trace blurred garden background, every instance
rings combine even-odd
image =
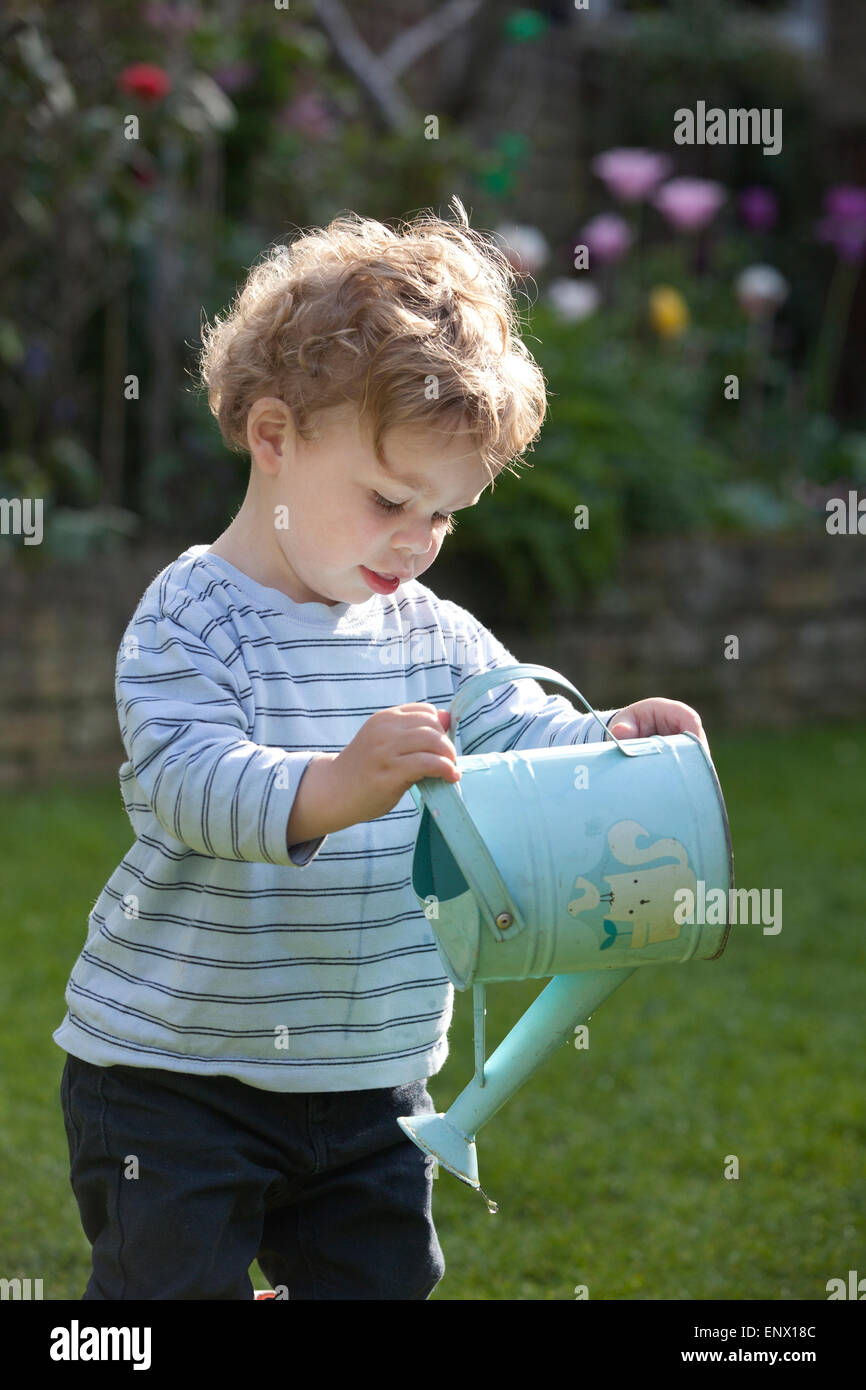
[[[0,813],[7,831],[3,920],[0,1275],[45,1276],[47,1297],[80,1298],[90,1261],[69,1185],[57,1088],[63,1058],[51,1040],[91,906],[130,839],[115,780],[123,755],[114,708],[114,657],[127,621],[150,579],[186,547],[215,540],[244,498],[249,459],[226,452],[193,373],[202,322],[223,311],[264,247],[351,209],[392,223],[460,195],[474,226],[499,240],[519,274],[525,338],[550,383],[549,419],[518,477],[506,473],[442,548],[431,587],[467,606],[518,655],[561,670],[599,708],[658,694],[692,703],[703,715],[730,815],[738,883],[784,888],[785,928],[776,939],[745,928],[698,978],[633,981],[602,1010],[595,1078],[575,1085],[575,1058],[549,1068],[483,1135],[482,1182],[502,1206],[496,1218],[446,1174],[438,1187],[448,1272],[434,1298],[569,1298],[581,1282],[600,1298],[824,1298],[825,1280],[866,1265],[862,1017],[864,768],[866,764],[866,71],[866,8],[857,0],[599,0],[512,4],[505,0],[323,0],[76,4],[73,24],[63,7],[12,1],[0,17],[0,172],[0,498],[43,502],[42,543],[26,545],[4,506],[0,545]],[[702,107],[776,112],[782,145],[675,142],[675,112]],[[471,1000],[458,996],[452,1060],[429,1089],[443,1109],[469,1077]],[[739,1184],[719,1177],[727,1152],[743,1155]]]
[[[2,549],[34,564],[87,555],[132,538],[216,536],[245,477],[245,461],[228,455],[189,375],[202,318],[222,310],[263,246],[350,209],[389,220],[461,195],[477,228],[505,232],[526,278],[526,323],[552,391],[549,423],[521,480],[503,479],[484,511],[460,520],[460,546],[484,556],[516,602],[498,528],[529,558],[534,579],[567,597],[577,582],[600,583],[629,535],[686,528],[807,529],[824,516],[825,493],[866,483],[866,395],[862,351],[866,306],[866,166],[861,55],[851,69],[852,109],[835,110],[845,49],[827,50],[830,20],[859,6],[681,3],[594,6],[584,15],[564,0],[539,5],[387,3],[260,4],[81,4],[74,27],[49,6],[8,7],[4,35],[2,411],[2,495],[45,499],[44,543],[30,553],[5,534]],[[766,156],[761,145],[674,145],[673,112],[702,100],[707,107],[780,111],[782,149]],[[799,46],[781,20],[790,11],[823,15],[824,45],[801,29]],[[577,496],[591,507],[591,524],[577,546],[565,525]],[[729,374],[739,377],[739,400],[722,389]]]

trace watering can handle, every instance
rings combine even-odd
[[[631,756],[659,752],[651,740],[642,740],[629,749],[613,735],[587,700],[573,685],[553,669],[544,666],[524,663],[518,663],[494,668],[487,672],[481,672],[471,678],[456,695],[450,707],[451,720],[449,732],[458,754],[463,752],[456,735],[456,725],[488,690],[521,678],[542,678],[562,686],[574,694],[594,717],[623,753]]]

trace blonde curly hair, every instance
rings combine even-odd
[[[291,409],[296,430],[309,441],[321,413],[353,402],[371,433],[378,458],[384,434],[392,428],[468,429],[493,484],[497,472],[512,465],[539,435],[547,405],[544,375],[518,334],[519,318],[511,293],[516,274],[500,247],[470,228],[463,202],[452,196],[459,223],[444,221],[428,209],[396,231],[381,222],[352,213],[339,215],[326,228],[310,230],[288,245],[272,244],[250,271],[227,316],[203,327],[198,379],[229,450],[248,453],[246,425],[249,408],[260,397],[277,396]]]

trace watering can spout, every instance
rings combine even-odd
[[[556,1049],[572,1038],[575,1027],[586,1022],[598,1006],[634,972],[633,967],[559,975],[548,984],[445,1114],[401,1117],[397,1124],[418,1147],[435,1158],[444,1168],[476,1190],[479,1185],[475,1135]]]
[[[443,1113],[399,1118],[398,1123],[407,1136],[424,1152],[431,1155],[448,1171],[475,1189],[479,1188],[477,1157],[474,1137],[463,1134]]]

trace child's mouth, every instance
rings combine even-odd
[[[361,573],[369,586],[376,592],[386,594],[394,593],[401,581],[398,577],[387,577],[372,571],[363,566],[359,566]]]

